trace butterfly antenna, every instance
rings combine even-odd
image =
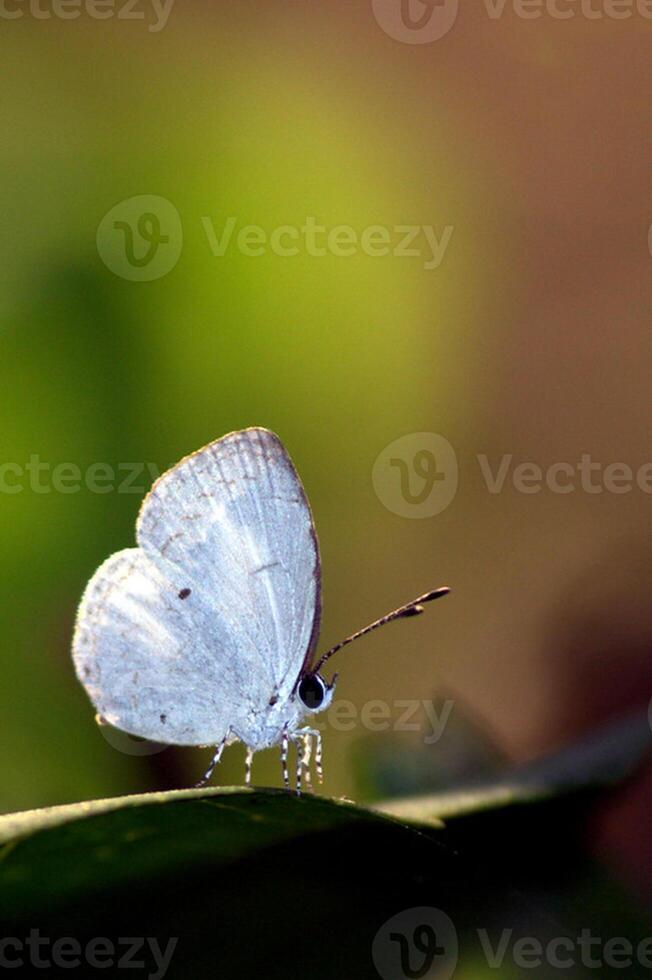
[[[449,587],[443,587],[427,593],[400,607],[348,637],[324,653],[312,670],[314,674],[318,672],[325,662],[343,647],[365,635],[395,620],[415,616],[424,612],[424,604],[444,596],[450,592]]]

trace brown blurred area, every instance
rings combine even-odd
[[[421,545],[420,567],[443,569],[454,590],[449,609],[435,611],[444,621],[430,626],[437,649],[428,663],[490,720],[515,760],[529,759],[639,705],[646,709],[652,695],[652,498],[635,487],[627,493],[520,494],[511,487],[492,498],[479,475],[476,454],[487,454],[496,468],[503,452],[545,468],[563,460],[574,466],[586,452],[603,465],[622,461],[635,471],[651,460],[652,260],[647,241],[652,214],[651,23],[635,15],[626,21],[519,19],[508,8],[500,21],[489,20],[483,4],[463,7],[453,30],[437,44],[409,47],[388,41],[375,59],[373,77],[385,79],[385,109],[403,112],[408,138],[422,148],[411,179],[425,194],[439,192],[429,185],[429,154],[444,145],[470,187],[475,210],[465,229],[488,258],[490,284],[469,281],[465,314],[445,322],[454,356],[430,368],[436,377],[443,370],[465,408],[443,412],[456,440],[460,465],[460,490],[453,506],[433,521],[428,542]],[[635,783],[604,806],[593,830],[594,851],[616,867],[623,862],[632,881],[652,893],[652,842],[649,832],[652,772],[648,766]],[[434,384],[432,417],[441,418],[442,407]],[[363,11],[358,10],[359,41],[366,37]],[[389,651],[381,669],[392,670]],[[433,334],[444,328],[433,316]]]

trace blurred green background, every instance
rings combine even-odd
[[[338,657],[338,695],[360,708],[369,700],[452,698],[454,713],[491,732],[500,757],[523,762],[652,695],[650,495],[643,492],[519,492],[508,478],[502,493],[490,494],[476,456],[487,456],[495,472],[504,454],[542,467],[583,458],[638,468],[652,459],[649,435],[651,261],[650,251],[649,20],[519,19],[509,7],[499,20],[465,6],[450,34],[433,44],[407,45],[383,32],[368,3],[284,4],[247,0],[236,5],[175,4],[162,31],[149,32],[147,20],[40,19],[30,14],[2,22],[3,104],[0,359],[2,474],[0,806],[4,811],[194,782],[205,766],[207,752],[176,750],[141,755],[104,737],[71,667],[70,642],[76,605],[88,577],[109,553],[132,544],[134,520],[149,477],[138,476],[139,492],[57,491],[50,478],[55,466],[142,463],[159,470],[229,430],[259,424],[278,431],[297,465],[313,507],[322,548],[324,583],[323,648],[414,595],[445,582],[455,592],[418,621],[390,628]],[[383,226],[424,225],[454,229],[441,265],[429,270],[417,256],[243,254],[233,244],[222,257],[212,254],[203,218],[220,232],[229,216],[270,231],[282,225]],[[373,487],[373,463],[388,444],[409,433],[438,432],[453,445],[459,468],[459,492],[443,512],[422,520],[388,510]],[[129,281],[106,266],[95,242],[101,220],[119,203],[139,195],[160,195],[176,208],[184,233],[178,262],[153,281]],[[643,890],[652,883],[652,845],[644,833],[651,780],[642,779],[596,819],[590,843],[598,857]],[[325,724],[325,793],[361,798],[373,794],[370,731],[333,731]],[[444,785],[452,767],[442,745],[428,746],[427,782]],[[255,758],[255,782],[278,784],[276,752]],[[233,747],[216,777],[221,782],[241,781],[243,752]],[[47,465],[38,491],[16,470],[35,458]],[[403,742],[425,751],[417,733]]]

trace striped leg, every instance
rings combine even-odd
[[[289,738],[287,728],[287,724],[283,731],[282,739],[281,758],[282,769],[284,784],[286,789],[290,788],[287,760],[288,760],[288,750]]]
[[[300,737],[295,740],[296,748],[296,789],[297,795],[301,795],[302,781],[302,762],[301,739]]]
[[[317,775],[319,783],[322,784],[323,780],[322,753],[322,741],[321,732],[315,729],[314,735],[316,742],[315,762]]]
[[[315,756],[315,768],[317,771],[317,778],[321,784],[324,782],[324,773],[321,762],[322,758],[321,751],[321,733],[318,728],[300,728],[293,734],[300,735],[312,735],[316,743]]]
[[[302,761],[302,765],[305,770],[305,780],[307,788],[311,788],[311,777],[310,766],[312,746],[310,735],[304,735],[302,740],[303,744]]]
[[[292,738],[313,737],[316,743],[315,760],[317,776],[320,783],[323,782],[322,755],[322,739],[320,730],[307,728],[299,729],[292,733]],[[306,759],[309,764],[310,752],[307,752]]]
[[[245,765],[245,785],[249,786],[251,783],[251,774],[254,751],[251,747],[247,747],[247,751]]]
[[[211,777],[214,770],[221,758],[225,746],[229,737],[230,731],[227,733],[219,744],[208,768],[201,779],[195,784],[196,789],[205,785]]]

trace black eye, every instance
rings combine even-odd
[[[308,674],[302,678],[299,686],[298,693],[301,700],[308,709],[317,709],[322,703],[324,699],[326,691],[326,684],[318,674]]]

